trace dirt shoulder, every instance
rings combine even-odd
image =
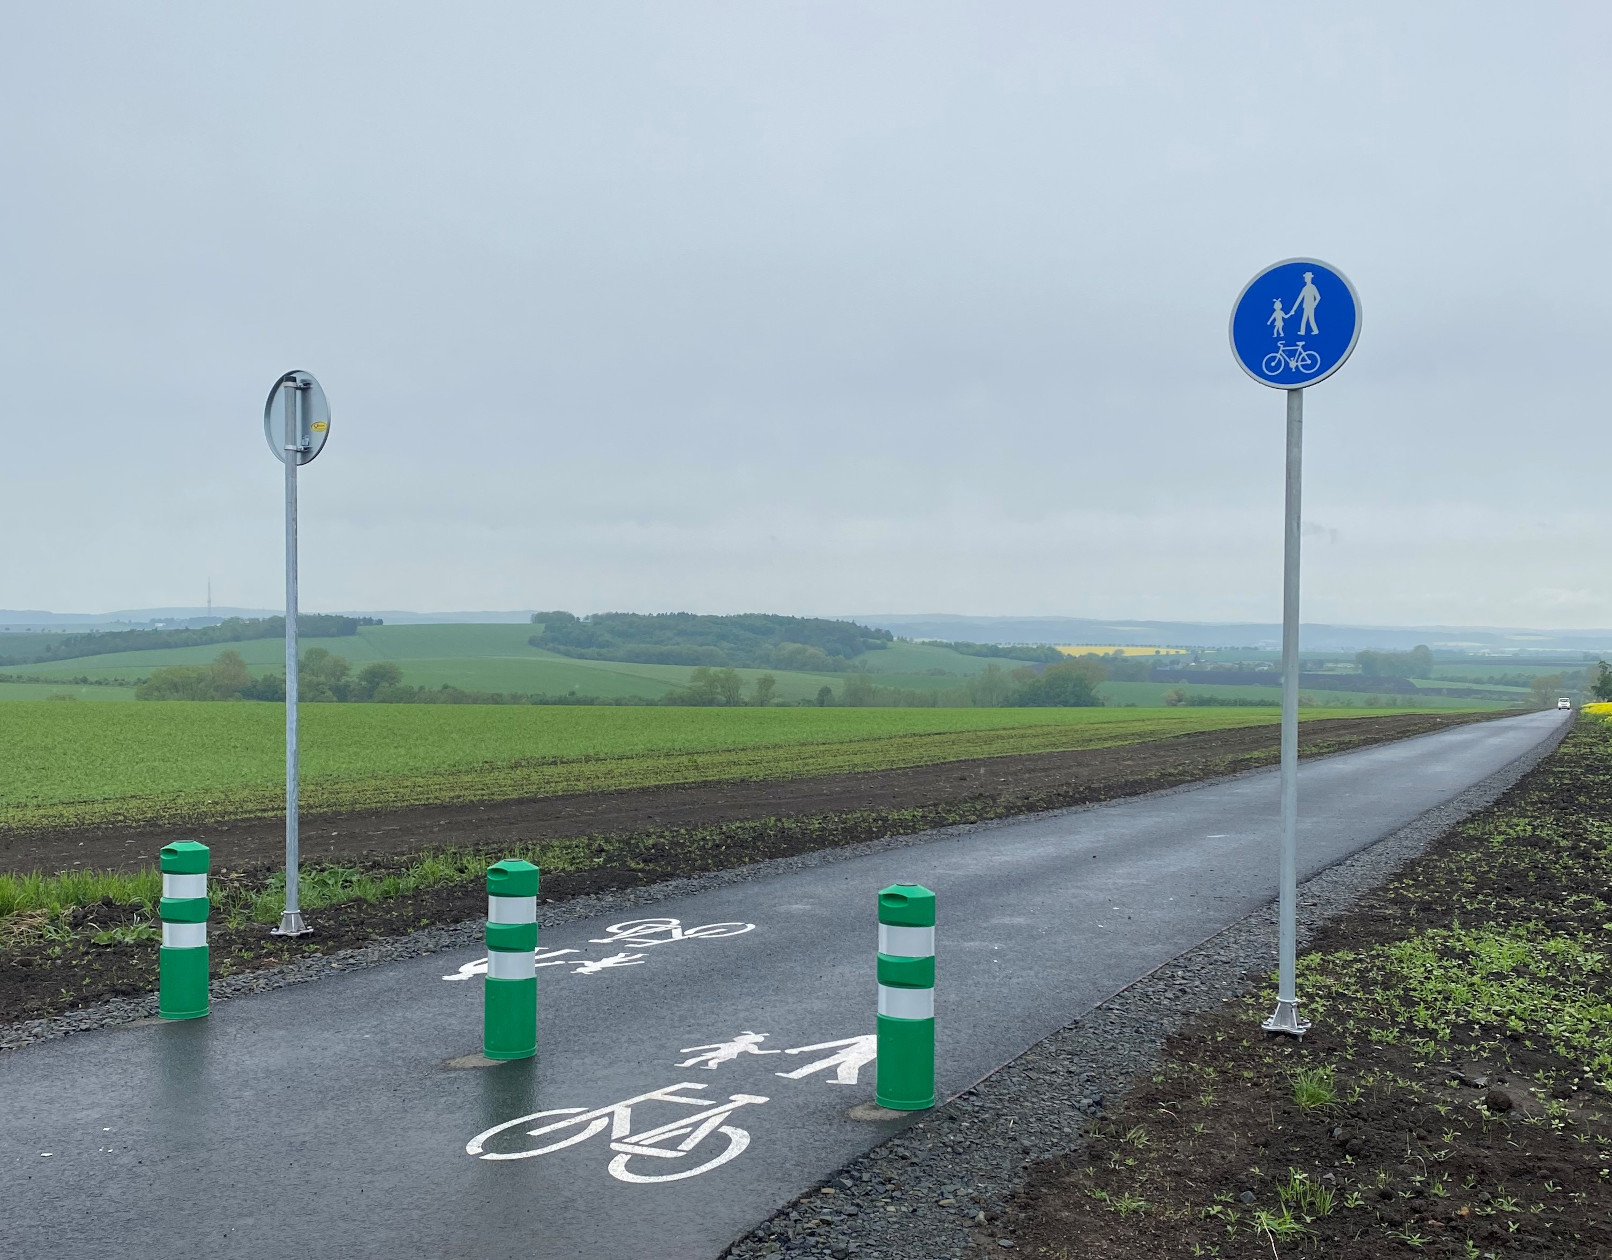
[[[1612,1009],[1605,998],[1612,930],[1605,890],[1612,877],[1612,726],[1584,719],[1556,752],[1488,808],[1445,833],[1391,882],[1318,931],[1300,962],[1299,994],[1315,1026],[1301,1043],[1256,1031],[1275,996],[1265,984],[1252,996],[1189,1019],[1167,1042],[1154,1071],[1106,1112],[1072,1154],[1032,1165],[1016,1205],[997,1230],[1025,1255],[1111,1260],[1204,1255],[1239,1260],[1310,1253],[1345,1260],[1421,1254],[1492,1260],[1513,1256],[1612,1257]]]
[[[628,833],[855,811],[902,810],[984,799],[1002,804],[1004,814],[1096,802],[1273,763],[1278,758],[1278,726],[1267,725],[1197,733],[1123,746],[943,763],[905,769],[777,781],[733,781],[346,814],[302,816],[301,851],[305,863],[397,858],[450,845],[488,851],[541,839]],[[176,839],[202,840],[213,848],[214,869],[247,871],[283,860],[285,823],[278,819],[206,825],[90,828],[0,833],[0,871],[84,869],[130,871],[153,864],[160,847]],[[1502,714],[1466,712],[1317,720],[1300,726],[1300,755],[1314,756],[1417,735]]]

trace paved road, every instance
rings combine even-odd
[[[445,1066],[479,1049],[480,980],[442,978],[473,967],[475,952],[441,954],[220,1004],[208,1021],[106,1030],[0,1055],[0,1235],[8,1254],[248,1257],[646,1257],[706,1260],[772,1210],[891,1133],[896,1124],[851,1120],[848,1108],[872,1100],[871,1070],[836,1084],[842,1061],[789,1077],[857,1046],[791,1053],[873,1032],[873,891],[900,878],[922,881],[939,893],[940,1088],[955,1093],[1146,972],[1274,897],[1277,782],[1273,771],[1185,792],[1005,823],[660,904],[653,913],[688,930],[727,922],[726,935],[611,935],[603,918],[544,931],[540,1060],[477,1070]],[[1308,764],[1301,771],[1301,877],[1364,847],[1524,754],[1570,718],[1552,712],[1466,726]],[[673,1096],[633,1106],[628,1137],[710,1109],[684,1100],[745,1098],[686,1156],[612,1155],[610,1131],[587,1136],[591,1111],[674,1086]],[[533,1158],[483,1160],[465,1151],[476,1134],[527,1114],[573,1107],[488,1138],[485,1153],[512,1155],[579,1134],[584,1140]],[[740,1040],[741,1033],[765,1034],[736,1058],[707,1068],[693,1048]],[[583,1122],[535,1141],[527,1130],[576,1118]]]

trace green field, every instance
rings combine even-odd
[[[318,647],[347,658],[356,670],[376,661],[392,661],[403,670],[405,684],[434,688],[449,684],[466,690],[529,694],[580,694],[612,699],[633,697],[658,698],[687,684],[689,667],[576,660],[531,647],[527,641],[535,629],[528,625],[454,625],[367,626],[351,637],[303,639],[302,652]],[[255,674],[281,671],[284,663],[283,639],[259,639],[224,645],[118,653],[16,667],[15,671],[41,677],[139,678],[162,666],[211,662],[225,648],[237,651]],[[974,657],[930,645],[904,643],[859,657],[881,685],[914,690],[940,690],[958,686],[993,662],[1006,671],[1023,665],[1020,661]],[[825,683],[839,691],[844,673],[738,670],[748,686],[765,672],[778,679],[777,697],[786,701],[811,699]]]
[[[132,701],[134,697],[134,688],[100,685],[77,685],[70,683],[0,683],[0,701],[44,700],[66,695],[78,700],[101,701]]]
[[[304,805],[309,811],[365,809],[728,779],[774,779],[935,763],[968,758],[1116,745],[1195,731],[1272,723],[1275,709],[739,709],[325,704],[305,706],[302,716]],[[283,707],[273,704],[156,702],[122,705],[67,704],[38,701],[8,705],[0,728],[0,757],[7,769],[0,791],[0,826],[12,828],[273,816],[283,805]],[[1357,715],[1370,711],[1307,709],[1306,718]]]

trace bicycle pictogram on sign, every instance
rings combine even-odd
[[[1277,348],[1262,360],[1262,370],[1268,375],[1277,377],[1285,368],[1303,373],[1311,373],[1319,368],[1320,360],[1317,354],[1304,348],[1304,342],[1300,341],[1290,347],[1284,342],[1279,342]]]

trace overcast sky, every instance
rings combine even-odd
[[[1606,366],[1612,333],[1612,5],[1592,4],[855,3],[167,3],[10,5],[0,95],[0,342],[8,455],[0,465],[0,607],[87,611],[204,602],[277,607],[281,598],[281,470],[261,436],[263,395],[292,366],[317,374],[334,409],[328,448],[302,475],[304,607],[962,613],[1273,620],[1279,618],[1283,396],[1244,377],[1225,344],[1229,305],[1254,271],[1284,256],[1317,255],[1346,271],[1361,294],[1366,328],[1352,361],[1306,397],[1306,621],[1612,626]]]

